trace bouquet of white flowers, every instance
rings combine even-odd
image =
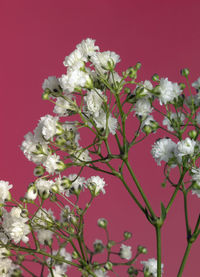
[[[29,268],[26,263],[36,263],[41,267],[39,276],[58,277],[66,276],[70,266],[76,268],[81,276],[107,277],[117,272],[117,266],[127,266],[127,276],[145,276],[162,277],[163,265],[161,259],[161,230],[170,209],[179,193],[183,194],[183,201],[187,239],[187,245],[177,277],[181,276],[191,247],[200,233],[200,214],[196,221],[195,228],[191,228],[188,215],[188,195],[191,193],[200,198],[200,170],[199,166],[200,144],[198,139],[200,132],[200,115],[198,111],[200,104],[200,78],[192,84],[198,93],[194,94],[188,80],[189,70],[184,68],[180,73],[186,78],[186,84],[173,82],[154,74],[151,81],[137,82],[137,73],[141,66],[140,62],[118,75],[115,69],[120,60],[119,55],[112,51],[101,52],[93,39],[88,38],[77,45],[75,50],[63,61],[68,71],[59,78],[52,76],[43,82],[43,99],[53,103],[55,116],[49,114],[42,117],[34,131],[26,134],[21,149],[28,160],[36,164],[34,171],[35,178],[19,201],[15,200],[10,193],[12,185],[5,181],[0,181],[0,276],[37,276],[33,267]],[[99,238],[94,241],[92,249],[88,246],[84,236],[85,229],[84,222],[85,215],[96,197],[106,191],[106,183],[103,177],[110,174],[119,180],[136,205],[156,231],[157,257],[141,262],[139,266],[135,264],[137,258],[148,250],[140,244],[134,252],[127,242],[132,236],[131,232],[125,231],[123,240],[111,241],[106,218],[98,218],[97,224],[105,232],[107,240],[104,244]],[[167,183],[174,189],[167,204],[161,203],[161,214],[156,215],[140,183],[136,177],[130,157],[130,149],[141,143],[153,133],[160,130],[166,134],[154,143],[150,152],[158,165],[164,164],[164,187]],[[83,127],[90,135],[83,141],[85,145],[79,144],[80,132]],[[87,178],[83,176],[83,171],[89,167],[101,175],[94,175]],[[137,121],[130,133],[127,127],[127,119]],[[88,190],[90,199],[80,203],[80,196]],[[127,182],[127,170],[132,178],[132,183]],[[96,255],[103,252],[103,260],[99,261]],[[172,179],[173,169],[177,171],[176,178]],[[113,257],[117,255],[121,259],[118,263]],[[151,115],[154,110],[155,118]],[[189,96],[184,93],[188,90]],[[76,173],[72,172],[72,167]]]

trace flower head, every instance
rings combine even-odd
[[[152,274],[153,277],[157,277],[157,260],[153,258],[152,258],[147,261],[141,261],[141,264],[145,265],[144,266],[144,272],[151,274]],[[162,272],[163,274],[163,269],[164,265],[163,264],[161,266]]]

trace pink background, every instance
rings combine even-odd
[[[41,100],[42,89],[41,88],[44,78],[53,75],[59,76],[65,72],[63,64],[64,57],[74,50],[76,44],[88,37],[94,38],[102,50],[112,50],[119,54],[122,60],[120,68],[124,69],[140,61],[143,66],[139,76],[141,80],[150,79],[155,72],[161,76],[177,82],[184,81],[179,72],[180,68],[187,67],[191,69],[191,81],[196,80],[199,75],[200,25],[199,20],[200,2],[196,0],[186,1],[161,1],[156,0],[144,1],[125,0],[121,1],[107,0],[98,1],[90,0],[79,1],[49,0],[37,1],[25,0],[15,1],[8,0],[0,2],[0,26],[1,30],[0,73],[1,94],[0,111],[1,116],[0,171],[0,179],[7,180],[15,186],[13,190],[16,198],[24,194],[25,187],[34,179],[32,174],[34,165],[26,160],[19,148],[25,134],[34,129],[40,117],[52,111],[53,105]],[[106,217],[110,222],[109,227],[112,232],[112,239],[121,239],[124,230],[133,231],[132,248],[136,249],[138,244],[146,245],[149,250],[147,255],[142,257],[142,261],[155,256],[155,236],[154,231],[140,212],[136,208],[120,183],[108,176],[103,176],[109,185],[106,189],[107,193],[97,199],[87,218],[87,234],[90,242],[97,238],[104,239],[104,233],[98,231],[98,236],[93,232],[96,232],[96,222],[99,217]],[[181,194],[170,212],[166,223],[163,227],[163,260],[165,272],[163,276],[176,276],[186,245],[182,198]],[[160,199],[166,204],[172,190],[169,186],[165,189],[161,188],[162,174],[158,169],[150,154],[151,143],[159,136],[155,134],[144,147],[138,147],[133,152],[133,157],[136,175],[143,184],[145,192],[149,197],[153,207],[159,215]],[[183,277],[200,277],[199,260],[199,239],[193,247],[184,271]],[[191,197],[193,210],[190,211],[191,221],[194,225],[199,209],[199,199]],[[69,272],[69,276],[79,276],[78,273]]]

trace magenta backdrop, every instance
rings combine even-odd
[[[0,168],[0,179],[8,180],[15,186],[13,190],[16,198],[24,194],[25,187],[32,181],[34,165],[27,161],[21,152],[19,147],[25,134],[34,129],[40,117],[52,111],[53,106],[41,99],[41,86],[44,78],[53,75],[59,76],[66,71],[62,63],[65,56],[69,54],[82,39],[89,37],[95,39],[102,50],[112,50],[118,53],[122,60],[120,68],[125,68],[134,64],[139,60],[143,65],[140,75],[141,80],[149,79],[156,72],[163,77],[168,77],[173,81],[184,81],[179,73],[180,68],[187,67],[191,69],[191,80],[193,81],[199,77],[200,23],[199,19],[200,1],[195,1],[127,0],[120,1],[112,0],[104,0],[100,1],[88,0],[71,1],[63,0],[44,0],[40,1],[22,0],[18,1],[2,0],[0,6],[1,47],[0,56],[1,99],[0,106],[1,119]],[[97,236],[94,232],[96,228],[96,220],[100,217],[107,217],[110,222],[109,227],[113,234],[113,239],[120,239],[124,230],[129,230],[133,232],[132,246],[134,250],[139,243],[145,245],[149,250],[147,255],[142,258],[144,260],[155,256],[155,236],[154,232],[119,182],[104,175],[106,181],[109,185],[105,196],[100,196],[94,205],[94,209],[90,211],[87,220],[87,228],[88,240],[93,241]],[[163,226],[163,251],[162,256],[165,272],[163,276],[167,277],[176,276],[186,244],[183,213],[182,196],[181,194],[169,214],[167,223]],[[146,145],[146,149],[139,147],[133,151],[133,156],[136,174],[144,185],[145,192],[149,198],[158,215],[161,198],[165,204],[169,196],[172,188],[165,189],[161,188],[162,172],[157,170],[157,166],[150,155],[150,146],[157,137],[156,133]],[[184,271],[183,277],[200,277],[199,260],[199,248],[200,244],[199,239],[193,247]],[[193,210],[190,215],[195,221],[199,208],[199,201],[196,197],[191,197]],[[105,236],[98,231],[98,239]],[[69,272],[69,276],[78,276],[78,274]]]

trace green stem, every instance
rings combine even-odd
[[[155,218],[156,220],[156,216],[146,196],[142,189],[142,188],[139,183],[128,161],[129,160],[126,160],[124,161],[134,181],[144,201],[150,213],[154,220]]]
[[[156,233],[157,249],[157,277],[161,277],[162,276],[161,263],[161,226],[156,225],[155,227],[156,229]]]
[[[187,247],[184,254],[180,268],[178,273],[177,277],[181,277],[184,269],[185,264],[191,248],[192,244],[192,242],[188,242]]]

